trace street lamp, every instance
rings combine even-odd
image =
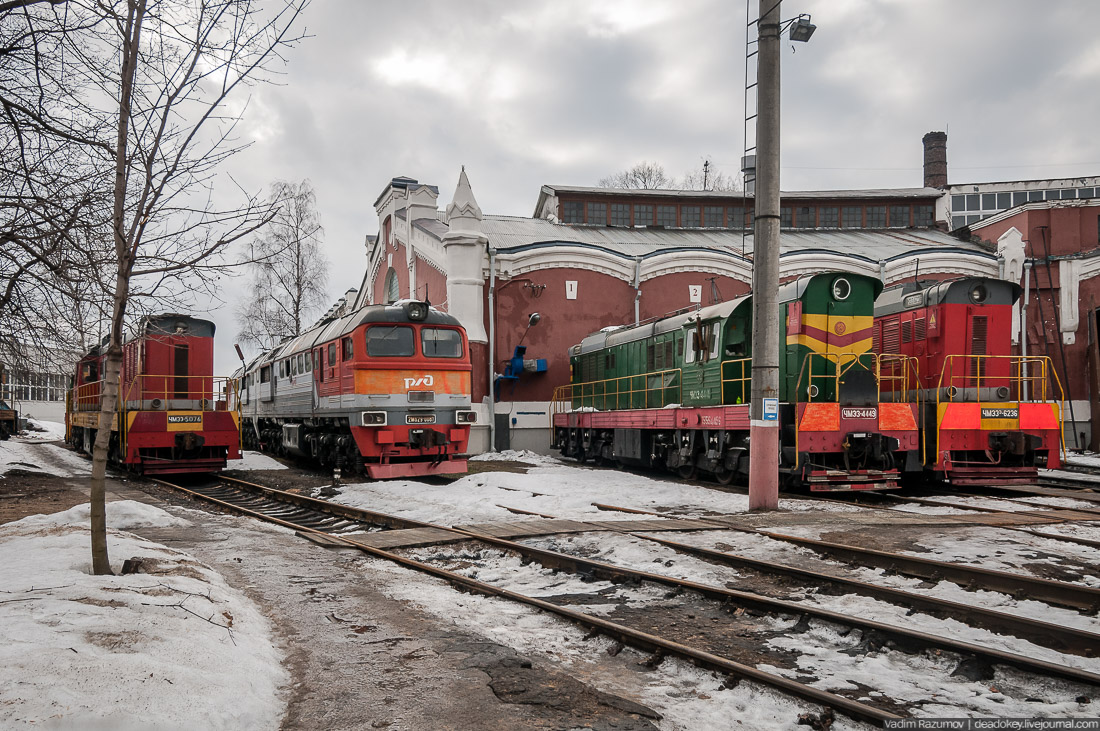
[[[807,42],[816,30],[816,25],[810,22],[811,18],[810,14],[801,14],[787,23],[787,28],[789,28],[789,37],[791,41],[800,42]]]

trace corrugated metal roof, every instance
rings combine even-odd
[[[486,216],[481,227],[495,249],[516,252],[532,248],[578,245],[601,249],[626,258],[645,257],[678,249],[707,249],[741,257],[743,241],[746,256],[751,257],[753,246],[753,234],[721,229],[673,229],[597,227],[556,224],[543,219],[501,216]],[[819,250],[876,261],[909,254],[915,250],[948,249],[990,254],[989,250],[977,244],[962,241],[936,229],[852,229],[832,230],[783,231],[780,235],[781,256]]]
[[[630,189],[572,186],[544,185],[541,192],[552,195],[569,194],[589,195],[638,196],[672,198],[712,198],[733,201],[745,198],[754,199],[752,194],[746,195],[740,192],[717,191],[652,189]],[[780,195],[782,199],[798,200],[805,199],[869,199],[892,198],[938,198],[945,194],[943,190],[930,187],[914,188],[838,190],[804,191],[781,191]]]

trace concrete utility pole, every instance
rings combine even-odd
[[[780,342],[778,305],[780,208],[780,1],[765,10],[769,3],[761,1],[758,25],[758,77],[757,172],[755,199],[755,225],[753,255],[753,337],[751,383],[749,504],[750,510],[772,510],[778,508],[779,421],[778,417],[779,359]]]

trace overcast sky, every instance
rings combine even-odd
[[[365,266],[364,237],[379,228],[372,204],[391,178],[406,175],[440,187],[440,205],[446,206],[464,164],[479,203],[485,213],[531,215],[541,184],[589,185],[642,159],[659,162],[676,177],[710,159],[720,173],[736,174],[744,144],[745,3],[726,0],[439,0],[397,3],[315,0],[303,19],[312,37],[291,53],[281,85],[254,88],[241,133],[255,144],[226,167],[247,189],[259,190],[273,180],[311,180],[317,191],[331,271],[331,297],[360,284]],[[921,186],[922,134],[947,130],[950,183],[1100,175],[1100,1],[1079,0],[785,0],[783,18],[809,12],[818,29],[809,44],[782,42],[782,189],[795,190]],[[212,314],[219,324],[218,370],[228,370],[236,324],[227,306]]]

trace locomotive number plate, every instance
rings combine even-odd
[[[434,424],[436,421],[436,417],[434,414],[428,415],[410,415],[412,414],[406,416],[406,424]]]
[[[202,415],[198,414],[187,414],[183,415],[169,415],[166,421],[170,424],[183,424],[202,423]]]
[[[841,415],[843,419],[877,419],[877,407],[869,407],[867,408],[841,408]]]
[[[982,408],[981,413],[981,418],[986,419],[1015,419],[1019,418],[1018,408]]]

